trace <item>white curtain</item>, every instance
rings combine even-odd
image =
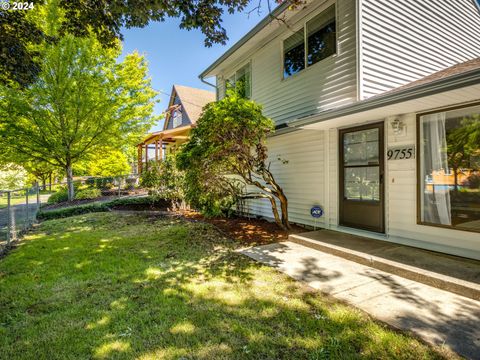
[[[422,124],[424,145],[424,149],[422,166],[424,199],[422,213],[425,222],[447,225],[451,225],[451,214],[450,191],[448,184],[437,184],[433,183],[431,188],[426,182],[427,176],[432,176],[434,171],[444,172],[445,174],[449,174],[447,154],[447,144],[445,124],[446,120],[446,113],[442,112],[429,115],[422,116]]]

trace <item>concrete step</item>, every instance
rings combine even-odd
[[[476,300],[480,300],[480,261],[457,257],[416,248],[329,230],[322,230],[299,234],[293,234],[289,236],[289,241],[374,268],[434,287]]]

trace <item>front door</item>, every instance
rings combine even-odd
[[[383,122],[359,127],[340,130],[340,167],[339,171],[340,185],[340,225],[384,233],[384,145]]]

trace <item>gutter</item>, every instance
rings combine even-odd
[[[302,118],[287,121],[287,126],[295,128],[344,116],[371,110],[373,109],[432,95],[443,92],[473,85],[480,84],[480,68],[472,70],[423,84],[401,90],[392,90],[386,93],[336,109],[328,110]]]
[[[199,78],[201,82],[214,88],[216,89],[214,90],[217,90],[217,86],[205,80],[202,76],[201,74],[199,77]]]
[[[289,1],[285,1],[265,17],[251,30],[238,41],[231,47],[220,57],[199,75],[199,77],[203,83],[203,78],[215,68],[219,65],[235,52],[264,28],[276,17],[282,13],[287,10],[290,5]]]

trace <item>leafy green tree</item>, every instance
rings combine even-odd
[[[24,168],[18,165],[14,164],[5,164],[0,167],[0,190],[13,190],[22,188],[26,185],[25,182],[27,178],[27,174]]]
[[[80,165],[86,175],[105,177],[113,177],[126,175],[130,174],[131,170],[127,155],[122,150],[114,148],[105,147],[99,149],[86,161],[81,164]]]
[[[26,161],[22,165],[30,176],[31,182],[37,181],[41,185],[43,190],[47,190],[46,189],[47,182],[52,182],[57,175],[59,175],[60,171],[59,167],[53,165],[47,162],[35,161]]]
[[[274,122],[263,115],[261,106],[253,101],[244,98],[238,93],[229,91],[228,96],[218,102],[209,104],[205,107],[201,116],[191,134],[191,139],[184,146],[178,155],[178,164],[181,170],[185,171],[186,186],[187,190],[186,197],[190,203],[199,204],[230,199],[238,199],[264,198],[269,200],[275,220],[281,228],[289,228],[288,213],[288,202],[283,190],[276,181],[270,169],[266,139],[267,135],[274,131]],[[281,204],[279,210],[277,201]]]
[[[163,21],[167,18],[180,18],[180,28],[188,30],[199,29],[205,34],[205,45],[210,46],[216,43],[225,44],[228,37],[226,31],[222,26],[222,19],[225,12],[232,13],[244,10],[251,0],[141,0],[84,0],[80,1],[64,0],[33,0],[34,9],[29,11],[0,10],[0,65],[0,82],[7,83],[14,82],[23,86],[31,83],[39,74],[42,60],[36,46],[48,42],[55,42],[66,34],[72,34],[78,37],[85,37],[93,33],[104,47],[116,47],[117,40],[122,40],[122,28],[144,27],[153,21]],[[60,25],[55,33],[49,32],[43,24],[46,18],[43,13],[45,7],[49,7],[51,4],[58,5],[56,17],[62,19]],[[259,8],[264,1],[269,12],[271,8],[270,0],[261,0],[253,3]],[[293,7],[300,5],[304,0],[285,0]],[[276,0],[280,4],[286,1]]]
[[[57,42],[46,46],[42,52],[43,66],[35,82],[26,88],[20,89],[16,86],[0,86],[0,146],[10,149],[11,153],[30,160],[44,162],[64,169],[67,179],[70,200],[74,198],[74,190],[72,182],[74,164],[86,159],[107,145],[111,147],[119,147],[129,143],[133,143],[158,120],[152,115],[156,94],[152,89],[147,74],[147,64],[144,58],[137,53],[127,55],[122,62],[117,63],[116,59],[120,54],[120,46],[106,50],[94,37],[78,38],[67,34]]]

